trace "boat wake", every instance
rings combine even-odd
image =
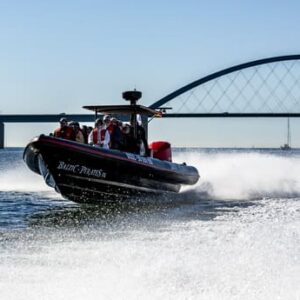
[[[185,188],[182,192],[185,196],[189,195],[194,197],[225,200],[246,200],[266,198],[288,198],[300,196],[300,175],[299,171],[300,165],[300,157],[282,156],[272,154],[258,153],[233,153],[218,153],[214,154],[208,153],[199,153],[179,154],[174,158],[178,161],[184,161],[197,167],[200,173],[201,177],[198,183],[191,188]]]

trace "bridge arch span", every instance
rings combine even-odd
[[[154,109],[161,107],[175,98],[180,96],[185,93],[205,84],[214,80],[216,80],[229,74],[251,68],[274,63],[292,61],[300,61],[300,53],[295,55],[290,55],[271,57],[252,61],[236,65],[216,72],[208,75],[186,85],[178,89],[153,103],[150,107]],[[295,79],[300,86],[300,68],[299,70],[299,79],[297,75],[297,78]],[[300,101],[299,104],[299,113],[300,111]],[[272,90],[270,94],[274,93]],[[300,94],[300,88],[299,90],[299,96]],[[262,78],[263,81],[266,80]]]

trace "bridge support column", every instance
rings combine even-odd
[[[4,148],[4,123],[1,123],[0,121],[0,149]]]

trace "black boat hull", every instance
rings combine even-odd
[[[199,178],[198,171],[194,167],[172,163],[151,158],[123,152],[115,150],[109,150],[81,144],[56,138],[41,135],[30,142],[25,149],[23,157],[25,162],[31,170],[43,176],[47,184],[52,187],[64,197],[76,202],[95,202],[122,201],[134,196],[138,197],[146,195],[153,195],[179,192],[180,188],[182,184],[193,184],[197,182]]]

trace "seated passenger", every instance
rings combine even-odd
[[[101,119],[97,119],[95,122],[95,126],[93,130],[90,133],[88,137],[88,143],[92,145],[104,148],[109,149],[110,137],[110,136],[107,129],[105,127],[102,120]]]
[[[88,135],[89,135],[88,131],[88,127],[86,125],[82,125],[81,129],[84,139],[84,143],[87,144],[88,142]]]
[[[116,118],[112,118],[110,128],[111,126],[110,141],[110,148],[113,149],[122,150],[123,148],[123,134],[119,126],[119,122]]]
[[[111,118],[109,115],[105,115],[103,118],[103,123],[106,129],[107,129],[109,133],[110,135],[112,131],[112,127]]]
[[[91,132],[93,131],[93,127],[92,126],[88,126],[87,131],[87,133],[88,137],[90,133]]]
[[[62,138],[64,139],[71,140],[75,140],[75,135],[74,131],[72,127],[68,126],[68,123],[66,118],[61,118],[60,121],[60,127],[55,130],[54,133],[54,137]]]
[[[81,131],[80,126],[78,122],[70,122],[69,125],[70,126],[73,128],[75,136],[75,141],[81,143],[85,143],[84,136],[82,130]]]

